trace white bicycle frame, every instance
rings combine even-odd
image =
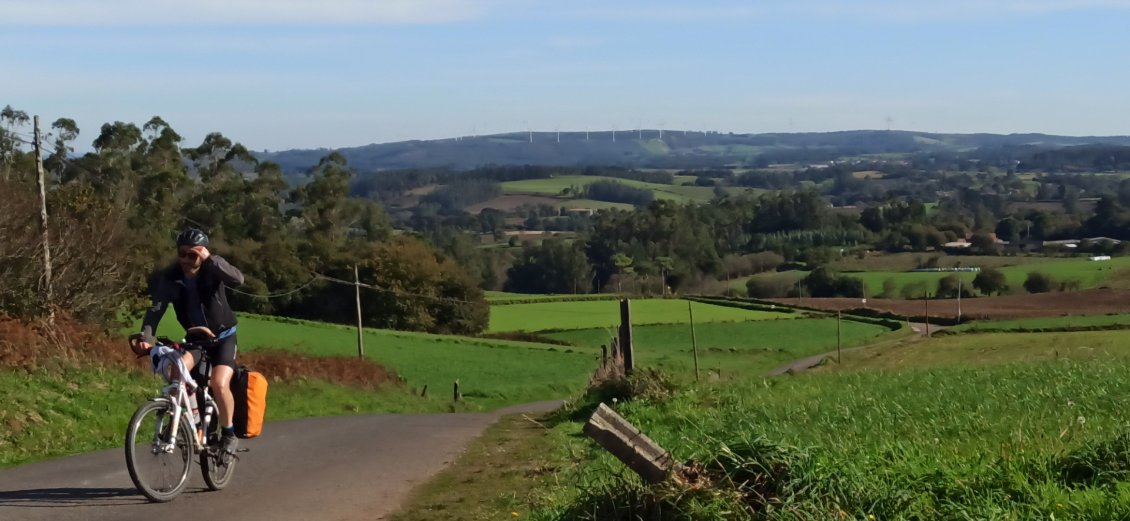
[[[200,434],[200,429],[205,427],[203,420],[200,424],[194,424],[194,420],[191,416],[191,404],[190,399],[196,400],[195,392],[189,392],[187,387],[181,378],[174,378],[163,388],[161,396],[155,397],[151,401],[165,402],[169,404],[172,410],[171,436],[166,442],[162,442],[161,435],[164,426],[162,421],[156,425],[154,436],[154,452],[173,453],[175,450],[180,423],[185,420],[192,425],[196,435],[192,436],[192,448],[194,454],[199,454],[205,447],[201,438],[206,437],[207,433]],[[208,388],[204,385],[204,406],[199,408],[200,420],[210,419],[214,403]],[[169,357],[181,357],[181,352],[174,352],[164,356]],[[174,364],[169,371],[178,371]]]

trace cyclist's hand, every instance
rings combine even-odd
[[[210,257],[210,253],[208,249],[204,246],[196,246],[191,249],[197,254],[202,264],[205,261]]]
[[[140,357],[149,353],[153,345],[141,338],[130,338],[130,346],[133,352]]]

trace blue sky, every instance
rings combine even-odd
[[[210,131],[219,131],[253,149],[333,147],[513,131],[658,128],[750,132],[823,131],[887,127],[936,132],[1040,132],[1079,135],[1130,134],[1130,0],[792,0],[731,1],[337,0],[0,0],[0,102],[50,120],[72,116],[83,130],[79,149],[87,148],[103,122],[118,120],[140,123],[160,114],[194,146]]]

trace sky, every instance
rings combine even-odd
[[[1130,135],[1130,0],[648,0],[222,0],[0,0],[0,104],[40,115],[46,126],[60,116],[75,119],[82,130],[76,149],[88,149],[103,122],[124,121],[140,124],[159,114],[193,146],[214,130],[255,150],[357,146],[372,143],[523,131],[636,129],[705,130],[740,133],[825,131],[887,128],[933,132],[1037,132],[1072,135]]]

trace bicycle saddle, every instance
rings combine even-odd
[[[216,336],[209,328],[201,326],[193,327],[187,330],[185,334],[185,340],[188,342],[200,342],[214,339]]]

